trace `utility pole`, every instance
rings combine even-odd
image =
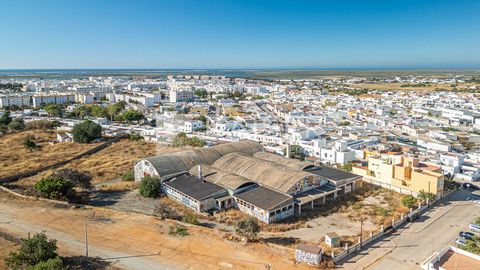
[[[84,225],[85,233],[85,256],[88,257],[88,236],[87,229],[87,225],[86,221]]]
[[[362,248],[362,243],[363,239],[362,235],[363,237],[363,217],[361,217],[360,220],[360,248]]]

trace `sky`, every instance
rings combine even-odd
[[[0,69],[71,68],[165,68],[256,69],[265,68],[292,69],[315,68],[480,68],[480,0],[380,0],[376,1],[366,0],[313,0],[309,1],[257,0],[170,0],[0,0]]]

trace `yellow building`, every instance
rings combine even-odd
[[[418,158],[408,157],[401,155],[390,155],[386,154],[379,156],[370,156],[368,159],[368,167],[364,167],[354,166],[351,171],[355,174],[363,176],[364,181],[394,190],[401,193],[416,195],[421,191],[432,193],[440,197],[443,193],[444,178],[440,167],[430,165],[420,162]]]

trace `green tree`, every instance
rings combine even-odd
[[[203,98],[207,98],[208,96],[208,92],[204,89],[196,89],[194,93],[195,93],[196,96]]]
[[[35,150],[37,150],[41,149],[41,146],[37,144],[34,137],[33,136],[29,136],[25,138],[23,144],[24,148],[32,152]]]
[[[124,120],[129,122],[138,121],[142,120],[144,118],[144,114],[140,112],[133,110],[129,110],[122,114]]]
[[[292,158],[298,159],[300,160],[304,160],[305,157],[304,150],[301,146],[297,145],[292,145],[290,148],[290,152],[289,157]]]
[[[108,113],[108,109],[105,107],[97,105],[93,105],[91,108],[91,115],[94,117],[101,118],[105,118],[109,116]]]
[[[208,121],[207,117],[204,115],[200,115],[198,118],[198,120],[202,121],[204,125],[206,125]]]
[[[10,116],[10,111],[6,110],[8,111],[5,111],[2,115],[1,117],[0,115],[0,125],[7,126],[12,120],[12,118]]]
[[[70,181],[73,185],[78,186],[84,189],[88,189],[92,187],[91,181],[92,179],[91,175],[88,173],[73,169],[61,169],[56,171],[50,175],[50,178],[61,178]]]
[[[63,263],[62,259],[58,256],[52,259],[49,259],[46,261],[41,262],[36,264],[36,265],[28,267],[27,270],[64,270],[68,269],[63,265]]]
[[[257,219],[253,217],[248,217],[239,221],[236,226],[236,231],[239,235],[247,238],[247,240],[250,240],[255,238],[260,230],[260,226],[258,223]]]
[[[48,198],[53,199],[59,199],[63,197],[68,198],[73,194],[73,186],[74,186],[72,182],[66,179],[59,177],[53,176],[49,176],[49,177],[41,179],[39,182],[35,183],[34,188]]]
[[[342,165],[341,169],[345,171],[350,172],[352,171],[352,166],[353,166],[351,162],[349,162],[347,163]]]
[[[427,200],[428,198],[429,203],[432,203],[436,198],[435,194],[427,192],[426,192],[422,190],[422,191],[419,192],[418,197],[421,201],[425,203]]]
[[[12,269],[24,269],[28,267],[34,266],[42,262],[45,262],[51,259],[54,259],[58,257],[57,252],[57,244],[56,240],[49,240],[44,232],[35,234],[32,238],[28,239],[21,239],[21,248],[17,251],[11,252],[5,260],[8,267]]]
[[[101,137],[101,134],[102,130],[101,126],[89,120],[87,120],[74,126],[72,132],[73,136],[73,140],[76,142],[83,143],[88,143],[92,141]]]
[[[408,208],[412,208],[416,204],[417,200],[414,196],[410,195],[405,195],[401,200],[401,204],[406,207]]]
[[[154,198],[158,197],[160,192],[161,182],[159,178],[157,177],[148,177],[148,176],[143,178],[140,182],[139,187],[139,192],[142,196],[150,198]]]
[[[21,118],[15,118],[13,121],[8,124],[8,128],[13,131],[20,131],[25,129],[25,124],[23,119]]]
[[[186,134],[187,133],[181,132],[174,137],[172,144],[174,147],[178,147],[185,146],[188,144],[188,139],[189,139]]]
[[[43,109],[46,111],[49,116],[54,117],[61,117],[62,115],[63,110],[63,106],[59,104],[46,104]]]

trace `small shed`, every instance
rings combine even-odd
[[[340,245],[340,237],[337,233],[333,232],[326,234],[325,239],[326,244],[330,246],[331,247],[339,247]]]
[[[298,244],[296,248],[295,254],[295,258],[297,263],[306,263],[310,265],[318,265],[322,259],[322,255],[323,253],[321,248],[316,246],[312,246],[304,244]]]

